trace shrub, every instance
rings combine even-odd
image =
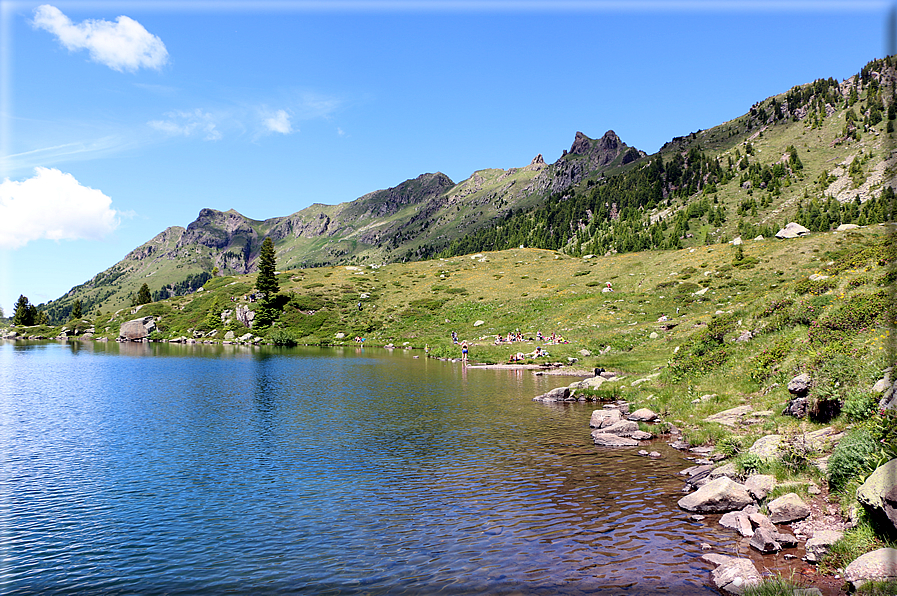
[[[804,295],[808,293],[815,295],[823,294],[834,287],[833,281],[829,279],[810,280],[809,278],[804,278],[795,282],[794,290],[797,295]]]
[[[791,337],[784,337],[777,340],[774,345],[761,351],[750,360],[750,377],[757,382],[761,382],[767,378],[773,371],[774,366],[779,363],[788,355],[792,348],[794,342]]]
[[[830,488],[835,491],[840,490],[854,477],[869,473],[879,450],[879,445],[868,431],[864,429],[854,429],[836,445],[828,461],[828,480]]]
[[[743,450],[743,446],[741,438],[733,435],[724,438],[716,445],[716,450],[727,457],[732,457],[738,454]]]
[[[736,469],[741,475],[746,476],[763,471],[765,467],[765,463],[762,458],[755,454],[751,453],[745,453],[740,455],[736,461],[735,460]]]
[[[873,393],[855,388],[847,392],[842,409],[848,420],[852,422],[861,422],[867,420],[875,414],[878,401],[878,397]]]
[[[291,332],[285,329],[279,328],[268,334],[268,338],[274,345],[281,346],[295,346],[297,343],[296,339]]]

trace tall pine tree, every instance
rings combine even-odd
[[[274,297],[279,290],[278,282],[275,274],[276,268],[276,256],[273,241],[267,236],[263,242],[261,247],[258,265],[258,272],[256,284],[256,288],[265,295],[266,300]]]
[[[262,295],[261,303],[256,310],[256,316],[254,322],[258,327],[265,327],[269,325],[277,318],[277,314],[274,302],[279,289],[279,285],[276,276],[276,256],[273,241],[267,236],[261,247],[258,265],[258,272],[256,284],[256,288]]]

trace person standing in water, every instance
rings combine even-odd
[[[462,350],[462,363],[466,363],[468,359],[468,345],[466,341],[464,341],[461,346]]]

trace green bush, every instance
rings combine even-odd
[[[278,328],[270,332],[267,337],[274,345],[281,346],[295,346],[298,342],[289,330]]]
[[[874,393],[855,388],[846,393],[842,411],[850,422],[861,422],[867,420],[876,413],[878,398]]]
[[[763,350],[749,361],[749,373],[752,379],[758,382],[764,381],[773,371],[775,365],[781,362],[790,352],[794,344],[793,338],[789,337],[784,337],[779,339],[770,347]]]
[[[880,446],[866,429],[854,429],[836,445],[828,461],[828,480],[831,490],[841,490],[852,478],[871,472],[879,451]]]
[[[732,457],[742,452],[743,448],[743,444],[740,437],[732,435],[724,438],[716,445],[716,450],[727,457]]]
[[[808,293],[814,295],[820,295],[831,290],[834,286],[833,280],[829,279],[811,280],[808,278],[804,278],[795,282],[794,290],[797,295],[804,295]]]

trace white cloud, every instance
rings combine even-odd
[[[56,7],[49,5],[41,5],[35,11],[34,26],[54,34],[69,51],[87,49],[92,60],[120,72],[127,70],[132,72],[142,67],[146,68],[159,69],[168,62],[168,52],[160,38],[150,33],[138,22],[126,16],[118,16],[115,22],[103,20],[86,20],[78,24],[73,24],[71,20]]]
[[[192,136],[196,134],[203,134],[204,140],[218,140],[222,139],[222,134],[217,128],[217,118],[211,114],[200,109],[189,112],[178,111],[165,113],[167,120],[155,120],[148,122],[148,125],[171,136]]]
[[[19,248],[31,241],[44,238],[55,240],[100,239],[115,230],[120,222],[120,213],[110,207],[112,199],[98,190],[83,186],[71,175],[55,169],[36,167],[34,176],[21,182],[5,179],[0,185],[0,248]]]
[[[285,110],[279,110],[269,117],[268,117],[263,120],[265,127],[270,131],[285,134],[293,132],[290,120],[290,117]]]

